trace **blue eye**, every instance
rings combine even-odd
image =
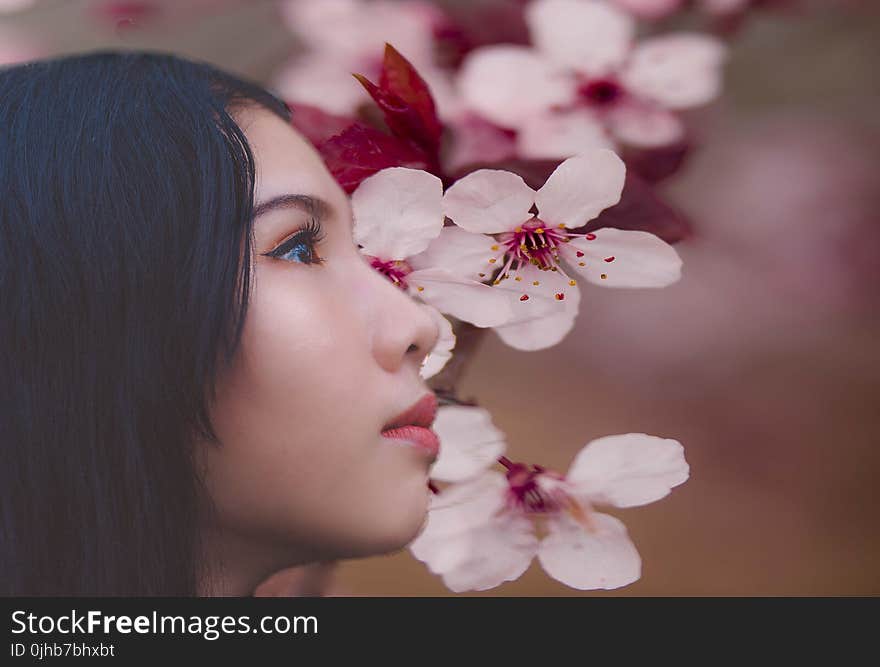
[[[326,261],[317,254],[315,247],[325,236],[319,220],[312,218],[307,225],[277,247],[264,255],[305,264],[319,264]]]

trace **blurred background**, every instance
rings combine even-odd
[[[641,508],[612,512],[623,518],[645,562],[640,582],[610,593],[577,592],[549,579],[535,563],[525,576],[481,595],[880,595],[880,308],[880,77],[880,8],[876,2],[824,2],[753,11],[729,37],[731,49],[722,97],[696,116],[697,141],[684,168],[660,186],[666,198],[689,217],[695,233],[676,247],[686,262],[682,282],[661,291],[585,289],[576,329],[558,346],[529,354],[506,347],[494,334],[486,337],[463,379],[460,395],[478,400],[507,435],[511,457],[565,471],[574,455],[588,440],[612,433],[645,432],[679,439],[685,446],[692,478],[663,501]],[[96,2],[85,0],[0,0],[0,63],[99,48],[155,48],[206,60],[271,86],[301,48],[274,1]],[[341,564],[335,592],[354,595],[446,595],[451,593],[420,563],[406,553]],[[537,414],[522,407],[537,396],[545,408]]]

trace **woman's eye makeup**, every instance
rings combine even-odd
[[[319,264],[325,261],[317,252],[315,247],[324,239],[325,233],[321,224],[316,218],[312,218],[306,225],[276,247],[263,255],[290,261],[307,264]]]

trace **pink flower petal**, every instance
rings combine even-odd
[[[539,218],[552,225],[562,224],[570,228],[582,226],[597,216],[603,210],[617,203],[622,193],[626,172],[625,165],[616,154],[608,150],[595,150],[566,160],[556,168],[535,196]]]
[[[511,230],[532,217],[529,211],[535,201],[535,193],[523,180],[520,176],[511,172],[499,170],[482,169],[471,173],[455,182],[447,191],[443,197],[443,210],[446,216],[453,220],[457,225],[471,232],[488,234]]]
[[[478,476],[468,480],[451,485],[438,494],[432,496],[426,524],[419,537],[410,545],[416,557],[424,561],[430,554],[420,552],[421,547],[426,543],[437,539],[444,540],[456,535],[462,535],[485,525],[504,508],[508,484],[504,475],[498,471],[488,470]]]
[[[497,326],[509,320],[512,314],[508,300],[500,292],[489,286],[473,281],[460,278],[447,271],[437,268],[416,270],[406,276],[413,294],[442,312],[471,323],[478,327],[488,327]]]
[[[547,574],[560,582],[580,590],[613,589],[628,585],[638,580],[641,574],[641,560],[635,547],[629,538],[624,524],[614,517],[600,513],[591,513],[590,518],[595,525],[595,531],[589,531],[568,517],[561,517],[550,524],[549,533],[541,543],[538,550],[538,559]]]
[[[437,374],[446,364],[451,359],[456,340],[451,324],[435,307],[425,304],[423,305],[433,317],[438,326],[439,336],[434,347],[424,360],[420,369],[420,375],[421,379],[427,379]]]
[[[526,18],[534,46],[555,62],[595,76],[614,70],[621,65],[629,53],[635,25],[629,16],[609,5],[589,0],[533,0],[526,9]]]
[[[404,259],[425,249],[433,239],[439,235],[443,225],[442,206],[442,184],[439,178],[424,171],[397,167],[392,167],[381,171],[364,180],[352,195],[351,200],[354,217],[354,238],[368,254],[385,259]]]
[[[592,283],[607,287],[638,288],[665,287],[678,281],[681,275],[681,259],[673,247],[648,232],[603,228],[594,232],[589,238],[574,238],[562,247],[562,256],[569,266]]]
[[[642,18],[651,19],[655,19],[663,17],[680,9],[682,5],[683,0],[614,0],[617,5],[635,15]]]
[[[534,533],[533,523],[528,519],[518,515],[502,515],[471,535],[466,542],[467,556],[458,562],[457,566],[442,573],[443,580],[447,587],[454,592],[479,591],[494,588],[505,582],[518,579],[528,569],[538,549],[538,540]]]
[[[465,106],[479,113],[491,121],[503,127],[516,129],[525,118],[571,100],[574,93],[574,82],[569,76],[528,48],[519,46],[500,45],[480,48],[471,53],[463,63],[458,79],[459,91]]]
[[[519,302],[519,307],[513,306],[514,314],[510,324],[495,327],[496,332],[503,342],[514,348],[528,351],[542,349],[558,344],[572,329],[579,310],[580,294],[578,287],[569,285],[565,278],[554,272],[534,269],[536,278],[540,282],[540,286],[533,286],[527,278],[523,282],[531,297],[525,302]],[[503,285],[516,296],[517,285],[508,280],[494,289],[499,289]],[[532,312],[525,312],[529,304],[537,301],[537,306],[531,306]],[[563,294],[564,298],[560,300],[556,299],[556,294]],[[525,276],[528,272],[524,270],[519,271]]]
[[[356,63],[349,63],[330,57],[318,54],[302,56],[293,61],[279,71],[274,78],[274,84],[283,97],[295,102],[316,106],[332,114],[345,115],[353,114],[358,106],[370,100],[363,88],[351,75],[351,69],[358,69]]]
[[[478,475],[494,464],[506,449],[505,436],[492,422],[490,412],[480,407],[450,405],[440,407],[432,428],[438,435],[441,443],[440,454],[430,471],[430,477],[439,481],[450,482],[458,482]]]
[[[433,573],[440,574],[448,587],[457,592],[469,590],[485,590],[517,578],[527,569],[537,550],[538,544],[531,521],[520,515],[501,512],[508,483],[501,473],[490,471],[470,481],[452,485],[433,497],[425,528],[410,546],[412,554],[427,565]]]
[[[704,35],[681,33],[644,40],[634,52],[631,60],[623,74],[624,83],[632,92],[655,101],[671,109],[687,108],[707,103],[716,97],[721,87],[721,69],[725,56],[725,48],[719,40]]]
[[[666,110],[648,103],[625,104],[614,110],[608,116],[608,121],[612,134],[621,141],[632,146],[647,148],[655,148],[669,145],[682,140],[684,136],[684,126],[676,115]]]
[[[602,123],[591,113],[585,110],[538,114],[528,119],[521,127],[517,135],[517,152],[521,157],[531,159],[560,159],[602,148],[610,149],[614,147],[613,141],[606,132]]]
[[[473,233],[457,226],[446,226],[441,231],[439,236],[430,243],[426,250],[409,258],[409,264],[415,269],[440,268],[460,278],[472,280],[479,282],[486,280],[497,263],[489,264],[488,260],[494,257],[498,259],[503,253],[494,238],[486,235]]]
[[[608,504],[620,507],[640,506],[658,500],[669,494],[671,489],[687,480],[689,475],[689,466],[685,460],[683,448],[679,441],[638,433],[602,437],[590,442],[576,456],[566,476],[566,480],[574,487],[576,494],[592,503]]]

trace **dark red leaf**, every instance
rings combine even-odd
[[[353,192],[364,179],[385,168],[399,166],[417,169],[427,169],[428,160],[422,151],[398,139],[373,128],[358,123],[319,145],[318,149],[331,173],[344,190],[349,193]]]
[[[305,104],[293,103],[288,102],[288,106],[292,111],[291,124],[309,140],[313,145],[317,146],[334,136],[339,134],[357,122],[355,118],[340,116],[329,113],[317,107]]]
[[[435,103],[428,85],[409,61],[405,58],[390,44],[386,44],[378,88],[397,97],[417,114],[421,121],[418,135],[407,136],[429,151],[437,152],[443,127],[437,115]]]

